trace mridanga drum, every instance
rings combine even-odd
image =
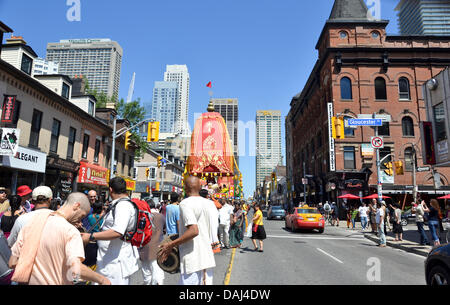
[[[178,273],[180,270],[180,264],[179,251],[178,247],[174,247],[170,253],[169,253],[168,257],[165,261],[161,263],[159,260],[161,253],[161,249],[158,250],[157,257],[157,262],[159,267],[164,271],[168,273],[173,274]],[[178,234],[174,235],[168,236],[161,242],[161,246],[162,245],[177,239],[178,238]]]

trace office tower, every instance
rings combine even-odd
[[[164,74],[164,81],[169,82],[178,82],[178,98],[176,110],[176,126],[175,133],[190,134],[190,131],[188,123],[189,99],[189,92],[190,78],[187,67],[186,65],[166,65],[166,71]]]
[[[225,121],[227,128],[233,147],[234,153],[237,163],[239,159],[238,154],[238,149],[239,145],[238,140],[238,99],[234,98],[235,99],[222,98],[224,99],[215,98],[211,100],[214,106],[215,111],[221,114]]]
[[[281,111],[257,111],[256,116],[256,187],[258,187],[264,180],[266,176],[270,176],[276,166],[282,164],[281,133]]]
[[[36,58],[34,61],[33,75],[41,75],[54,74],[58,74],[59,72],[59,64],[56,63],[51,61],[48,61],[42,58]]]
[[[395,10],[398,11],[398,21],[401,35],[450,35],[450,1],[446,0],[401,0]]]
[[[73,77],[76,75],[82,75],[86,77],[90,88],[106,94],[110,96],[118,97],[120,81],[121,67],[123,51],[120,45],[116,42],[109,39],[76,39],[72,40],[62,40],[58,43],[48,43],[46,60],[55,62],[59,64],[59,73]]]
[[[176,128],[175,124],[177,119],[176,115],[176,111],[179,94],[178,93],[178,83],[176,82],[156,81],[153,91],[153,101],[152,101],[150,117],[161,123],[160,124],[160,133],[175,133]]]

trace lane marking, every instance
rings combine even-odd
[[[237,248],[233,248],[231,257],[229,266],[224,280],[224,285],[229,285],[230,280],[231,276],[232,269],[235,255]]]
[[[361,237],[362,238],[338,237],[324,237],[304,236],[289,236],[271,235],[267,235],[267,237],[276,238],[286,238],[299,239],[326,240],[342,240],[357,241],[361,241],[366,240],[368,239]]]
[[[319,248],[316,248],[317,250],[330,257],[336,261],[342,264],[343,264],[343,262],[330,254]]]

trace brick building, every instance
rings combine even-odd
[[[316,46],[319,56],[303,90],[292,99],[290,112],[286,118],[287,175],[292,187],[294,204],[304,200],[302,179],[305,173],[314,177],[308,181],[307,192],[309,202],[336,201],[338,196],[348,193],[364,196],[376,192],[377,178],[375,152],[366,151],[374,132],[371,127],[345,128],[345,138],[331,143],[328,127],[328,102],[333,105],[333,116],[355,118],[359,114],[389,114],[392,120],[379,129],[379,133],[384,136],[385,148],[380,151],[381,157],[393,154],[387,160],[403,161],[405,165],[405,176],[384,177],[383,192],[397,201],[409,203],[412,198],[412,160],[415,148],[418,166],[423,166],[419,122],[427,120],[421,85],[450,65],[450,36],[399,36],[387,35],[385,29],[389,21],[368,19],[366,5],[361,0],[336,0]],[[450,169],[440,169],[442,188],[435,191],[431,172],[417,173],[418,189],[422,196],[449,193]]]

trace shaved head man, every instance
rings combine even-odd
[[[91,207],[92,207],[94,203],[98,200],[97,193],[95,190],[91,190],[88,192],[88,196]]]
[[[79,225],[82,219],[86,217],[89,213],[91,208],[88,198],[85,194],[77,192],[78,193],[73,193],[68,196],[64,204],[57,212],[65,217],[68,222],[74,225]]]
[[[190,176],[186,179],[185,184],[186,194],[188,197],[195,196],[200,196],[199,191],[200,193],[201,187],[200,179],[194,176]]]

